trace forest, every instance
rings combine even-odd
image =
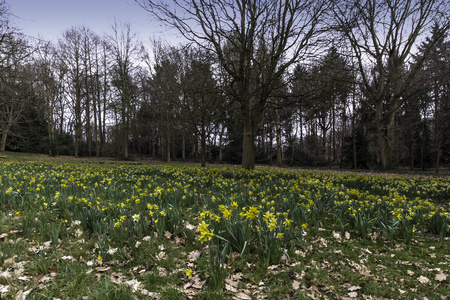
[[[148,158],[170,162],[175,161],[240,164],[246,169],[253,169],[257,164],[364,169],[391,169],[404,168],[439,171],[450,167],[450,75],[449,2],[441,0],[377,0],[349,1],[315,0],[226,0],[167,1],[135,0],[153,18],[178,31],[184,39],[177,46],[158,39],[145,44],[129,23],[112,23],[110,32],[102,35],[85,26],[64,29],[57,42],[25,36],[15,25],[6,0],[0,0],[0,151],[44,153],[52,156],[67,155],[78,157],[114,157],[131,160]]]

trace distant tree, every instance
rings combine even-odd
[[[186,70],[181,79],[183,93],[182,108],[182,112],[188,122],[200,138],[200,157],[201,165],[204,167],[206,163],[206,145],[207,139],[221,123],[221,119],[226,105],[225,100],[218,86],[218,82],[214,78],[212,63],[208,61],[207,55],[202,52],[192,52],[185,55]]]
[[[449,17],[448,4],[446,0],[432,0],[428,1],[416,0],[395,1],[387,0],[355,0],[353,1],[342,1],[335,6],[335,18],[339,29],[349,42],[357,62],[362,84],[373,106],[374,114],[374,122],[376,126],[379,149],[379,156],[382,168],[392,168],[396,166],[395,145],[395,116],[402,103],[408,96],[410,85],[421,69],[422,63],[429,53],[429,49],[435,44],[437,40],[430,42],[421,62],[416,63],[413,69],[408,69],[406,64],[411,58],[411,52],[423,32],[429,28],[434,20],[441,23],[440,31],[436,37],[442,35],[450,25]]]
[[[288,68],[305,54],[316,41],[317,36],[321,29],[320,25],[325,11],[329,8],[330,1],[307,0],[265,1],[243,0],[234,1],[212,0],[199,0],[191,1],[185,0],[166,2],[168,1],[135,0],[143,7],[159,20],[177,29],[186,39],[203,47],[214,54],[231,79],[231,95],[239,104],[243,122],[243,139],[242,168],[253,169],[255,162],[255,134],[273,90],[277,88],[277,84]]]
[[[6,14],[8,10],[4,1],[0,2],[0,128],[1,132],[0,147],[0,152],[5,151],[7,137],[10,132],[11,127],[17,123],[22,117],[23,112],[25,108],[26,99],[29,95],[29,91],[31,87],[30,72],[27,73],[26,66],[29,62],[28,60],[32,52],[32,50],[22,34],[18,33],[15,29],[9,26],[9,21]]]
[[[61,105],[63,90],[63,71],[58,63],[57,55],[55,47],[49,42],[40,42],[34,57],[34,61],[33,65],[36,76],[34,84],[34,88],[36,95],[43,103],[43,108],[42,112],[47,123],[48,141],[48,154],[52,156],[58,154],[57,123],[59,117],[63,119],[62,104]]]
[[[136,108],[133,102],[136,98],[136,94],[134,78],[135,72],[139,64],[143,59],[144,53],[144,49],[136,34],[132,32],[131,27],[129,23],[121,24],[115,23],[112,27],[113,33],[107,37],[108,39],[112,69],[111,73],[112,77],[112,85],[116,88],[119,105],[120,121],[120,127],[119,129],[121,142],[122,154],[123,158],[128,158],[130,130],[131,130],[130,124],[133,114],[132,110]]]
[[[68,105],[71,111],[74,125],[74,154],[76,158],[80,155],[80,149],[83,138],[83,93],[84,86],[83,75],[84,77],[83,66],[83,29],[72,27],[64,32],[62,37],[58,43],[58,48],[59,62],[63,71],[64,77],[64,90]]]
[[[166,162],[170,162],[171,158],[174,136],[178,127],[179,116],[180,112],[181,86],[181,76],[179,59],[177,49],[166,48],[160,44],[155,46],[154,50],[155,54],[155,62],[149,83],[150,87],[150,98],[155,111],[155,116],[157,119],[158,130],[160,134],[162,147],[162,151],[165,155]]]
[[[439,172],[442,157],[446,150],[450,145],[450,117],[449,113],[450,107],[450,43],[447,39],[449,27],[446,32],[442,32],[439,24],[434,24],[429,36],[420,44],[418,53],[414,56],[413,66],[418,63],[422,65],[421,70],[414,82],[414,90],[418,90],[414,96],[415,100],[420,104],[421,109],[419,110],[423,117],[423,127],[426,123],[430,123],[432,130],[432,135],[433,145],[429,145],[428,150],[432,149],[434,158],[434,165],[436,172]]]

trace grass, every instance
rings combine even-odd
[[[112,162],[88,162],[77,159],[50,159],[32,155],[7,153],[0,166],[0,298],[15,298],[24,294],[29,299],[63,298],[68,299],[272,299],[348,298],[367,299],[443,299],[450,296],[450,228],[450,185],[447,177],[365,175],[266,169],[262,168],[251,172],[227,167],[199,168],[187,165],[153,165]]]

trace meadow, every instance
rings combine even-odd
[[[51,161],[16,161],[5,159],[0,163],[0,298],[28,299],[277,299],[282,297],[289,299],[447,299],[450,295],[450,184],[449,177],[411,176],[325,172],[261,168],[251,171],[230,167],[200,167],[185,165],[155,165],[103,162]]]

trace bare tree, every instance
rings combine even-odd
[[[68,103],[73,112],[75,132],[74,155],[78,158],[83,135],[83,77],[83,35],[82,33],[83,29],[71,28],[63,33],[63,37],[59,41],[59,50],[60,62],[64,70],[65,78],[65,83],[64,85],[65,93],[69,100]]]
[[[121,121],[121,128],[120,128],[122,143],[122,154],[124,158],[128,158],[128,146],[130,131],[130,122],[132,105],[133,91],[133,74],[143,56],[144,51],[143,47],[139,42],[136,34],[132,32],[131,27],[129,23],[122,24],[114,23],[112,27],[113,31],[112,35],[108,35],[108,40],[112,57],[111,65],[112,65],[113,86],[115,86],[118,92]]]
[[[177,0],[169,1],[139,0],[134,0],[158,19],[166,24],[175,28],[188,40],[198,44],[214,54],[230,77],[232,98],[239,103],[243,121],[243,145],[242,166],[247,169],[253,169],[255,162],[255,134],[261,120],[269,98],[280,78],[290,66],[301,58],[316,40],[324,12],[327,8],[330,1],[314,0],[269,0],[265,1],[249,0]]]
[[[57,155],[58,151],[57,146],[57,117],[63,118],[63,114],[61,104],[63,89],[63,82],[64,72],[59,66],[55,47],[49,42],[42,42],[38,45],[34,61],[36,80],[34,84],[36,95],[44,101],[44,113],[47,124],[49,146],[48,144],[49,155]]]
[[[411,54],[423,32],[428,30],[434,22],[440,22],[442,35],[449,27],[449,21],[448,0],[431,0],[427,1],[419,0],[355,0],[353,1],[344,1],[335,7],[335,17],[339,28],[351,44],[357,62],[362,84],[373,106],[378,139],[380,163],[383,168],[391,168],[396,166],[394,148],[395,136],[394,132],[395,114],[407,96],[407,91],[411,91],[410,85],[421,69],[422,63],[415,64],[412,69],[408,69],[407,63],[411,58]],[[435,42],[429,44],[431,49]]]
[[[6,140],[12,126],[22,117],[22,113],[25,108],[25,102],[23,98],[26,97],[28,87],[31,87],[30,80],[30,72],[26,70],[25,65],[32,52],[30,47],[22,34],[18,33],[10,24],[8,16],[8,8],[5,1],[0,1],[0,127],[1,133],[0,148],[0,152],[5,151]]]
[[[207,54],[195,49],[193,52],[188,52],[184,54],[184,61],[186,65],[182,80],[183,98],[181,107],[183,116],[191,126],[200,138],[200,160],[203,168],[206,164],[206,143],[207,139],[219,125],[224,111],[226,102],[218,87],[218,82],[215,80],[212,67],[212,62],[208,60]]]

